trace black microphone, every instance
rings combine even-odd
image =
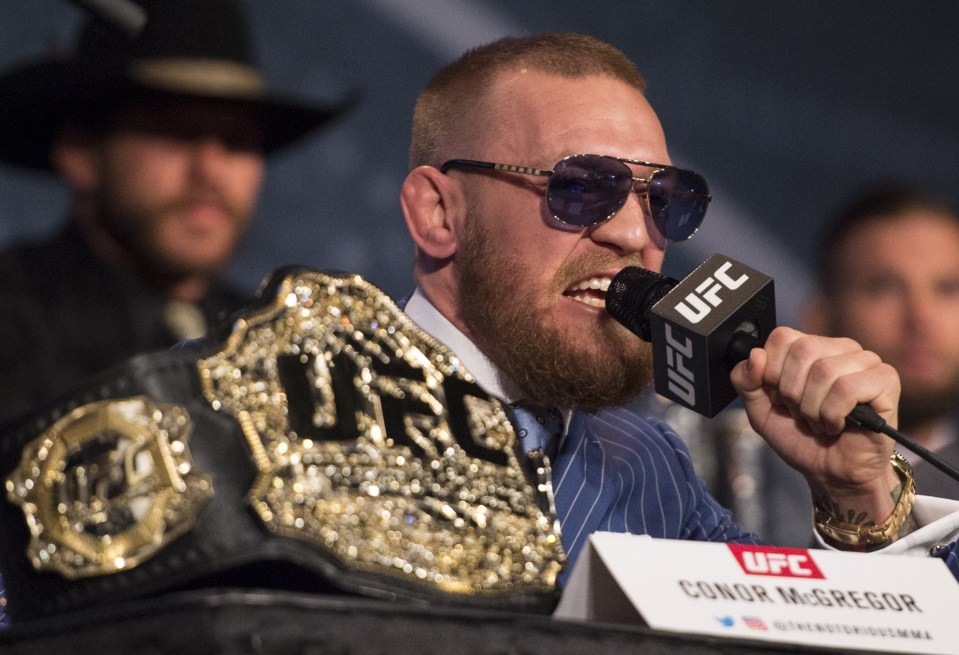
[[[681,281],[638,267],[626,267],[612,279],[606,295],[606,308],[610,315],[638,336],[652,344],[654,387],[657,393],[711,419],[736,396],[728,375],[738,362],[747,359],[752,348],[762,346],[776,324],[773,279],[722,254],[715,254]],[[930,451],[893,428],[869,405],[859,403],[846,418],[848,424],[888,435],[954,479],[959,480],[959,472]]]
[[[735,364],[747,357],[752,347],[762,345],[776,324],[774,289],[772,278],[726,256],[716,253],[680,282],[639,267],[626,267],[612,280],[606,295],[606,307],[611,316],[643,339],[652,343],[654,386],[657,393],[708,417],[713,417],[737,396],[728,376]]]

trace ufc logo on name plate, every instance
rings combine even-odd
[[[736,544],[727,544],[730,550],[746,574],[753,575],[815,579],[824,579],[824,576],[816,564],[808,550],[803,549],[756,546]]]

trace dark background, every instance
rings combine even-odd
[[[775,277],[781,323],[796,323],[800,304],[808,293],[813,237],[827,214],[858,184],[879,177],[905,177],[956,204],[959,187],[959,3],[943,0],[913,2],[857,1],[788,3],[757,0],[611,0],[591,2],[558,0],[252,0],[248,2],[267,78],[275,89],[317,98],[337,98],[353,87],[364,92],[360,108],[326,132],[277,155],[270,163],[258,221],[230,271],[235,280],[252,290],[272,268],[289,263],[358,272],[396,297],[412,289],[411,252],[396,198],[405,173],[410,114],[415,97],[434,70],[469,47],[504,35],[559,30],[581,31],[609,41],[633,58],[648,80],[650,99],[664,124],[674,163],[701,171],[711,183],[714,201],[703,229],[692,241],[670,248],[666,270],[681,276],[714,252],[722,252]],[[81,11],[65,0],[4,0],[0,5],[0,70],[26,57],[69,47]],[[64,216],[66,193],[53,178],[0,166],[0,245],[52,229]]]

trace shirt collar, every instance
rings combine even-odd
[[[484,390],[508,402],[513,402],[518,399],[506,389],[503,383],[503,374],[477,347],[471,340],[456,327],[426,298],[421,289],[417,287],[404,309],[405,313],[424,330],[441,342],[452,351]]]
[[[404,312],[420,327],[446,346],[455,354],[481,387],[486,391],[508,403],[513,403],[521,400],[515,392],[509,392],[504,381],[508,379],[493,362],[486,357],[470,339],[457,328],[426,298],[421,289],[417,287],[404,308]],[[564,435],[571,419],[572,409],[560,409],[564,424]]]

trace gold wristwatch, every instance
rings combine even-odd
[[[814,522],[817,529],[823,536],[839,544],[855,547],[872,547],[890,542],[905,522],[911,511],[915,501],[916,489],[911,466],[899,452],[894,451],[890,459],[895,470],[901,481],[902,491],[891,515],[882,524],[860,524],[843,522],[836,518],[815,501],[813,507]]]

